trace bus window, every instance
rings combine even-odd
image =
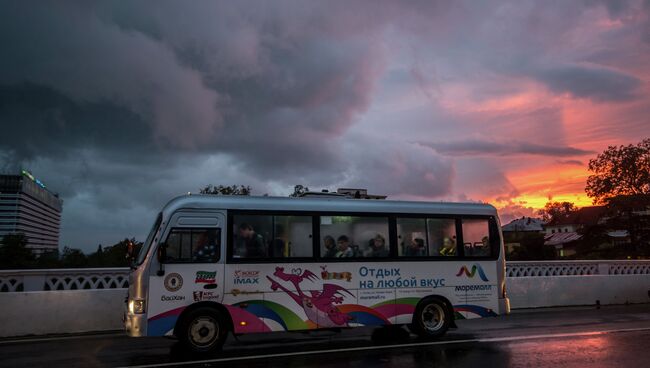
[[[384,217],[365,217],[343,216],[320,216],[320,233],[321,239],[320,244],[321,256],[327,258],[356,258],[360,257],[381,258],[388,257],[390,246],[388,241],[389,230],[388,219]]]
[[[425,219],[417,218],[398,218],[396,221],[397,226],[398,246],[398,255],[407,257],[416,256],[427,256],[428,251]]]
[[[456,224],[455,219],[427,219],[427,224],[429,243],[429,254],[433,256],[457,256],[457,247]]]
[[[487,219],[463,219],[462,224],[464,251],[466,256],[470,256],[487,257],[491,255],[490,244],[489,227]]]
[[[274,216],[274,234],[269,247],[269,252],[271,257],[278,258],[307,257],[311,257],[313,253],[312,236],[312,218],[308,216]]]
[[[233,258],[271,258],[275,259],[299,257],[311,257],[313,252],[312,237],[312,216],[290,216],[254,215],[234,215],[233,220]]]
[[[165,263],[208,263],[217,262],[220,257],[220,241],[221,237],[220,229],[172,229],[165,243]]]
[[[264,215],[235,215],[233,223],[232,235],[233,247],[233,258],[269,258],[268,244],[273,240],[273,220],[272,216]]]

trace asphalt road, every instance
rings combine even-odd
[[[650,304],[596,308],[588,307],[516,311],[510,316],[458,322],[459,328],[451,331],[442,339],[435,341],[420,341],[403,330],[358,328],[337,333],[323,332],[309,334],[291,333],[251,335],[229,340],[221,353],[211,356],[188,356],[181,351],[174,340],[162,338],[129,338],[120,333],[0,340],[0,367],[109,367],[134,366],[233,367],[264,367],[275,366],[298,367],[309,366],[342,368],[347,367],[408,367],[412,366],[457,367],[627,367],[650,367]]]

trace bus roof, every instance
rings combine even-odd
[[[164,215],[168,215],[180,209],[208,209],[241,210],[297,211],[314,212],[394,213],[433,214],[466,215],[498,215],[496,210],[491,204],[475,203],[428,202],[385,200],[375,200],[334,197],[325,198],[311,197],[285,197],[249,196],[196,195],[192,194],[177,197],[168,202],[163,210]]]

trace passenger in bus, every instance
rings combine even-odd
[[[216,261],[218,248],[214,234],[209,234],[208,232],[200,233],[197,243],[197,247],[193,250],[192,259],[193,262],[212,262]]]
[[[258,258],[266,256],[266,249],[263,237],[255,232],[252,226],[246,223],[240,223],[235,252],[235,256],[250,258]]]
[[[365,256],[370,257],[389,257],[389,251],[386,246],[385,238],[381,234],[377,234],[374,238],[369,241],[370,248],[370,252]]]
[[[284,228],[281,224],[277,224],[275,228],[275,238],[270,242],[269,247],[269,251],[271,252],[270,256],[278,258],[279,257],[285,257],[285,251],[289,251],[286,246],[287,244],[285,240]]]
[[[423,239],[421,238],[413,238],[411,242],[406,248],[404,252],[405,257],[406,256],[422,256],[426,255],[425,243]]]
[[[345,235],[342,235],[338,237],[337,242],[337,250],[336,257],[339,258],[347,258],[352,257],[354,256],[354,252],[350,244],[349,238]]]
[[[455,256],[456,254],[456,245],[454,240],[448,237],[443,238],[443,243],[442,247],[439,252],[441,256]]]
[[[325,249],[324,257],[327,258],[333,258],[337,256],[338,251],[335,239],[331,236],[328,235],[323,238],[323,242]]]

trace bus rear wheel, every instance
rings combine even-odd
[[[210,353],[219,350],[223,345],[226,339],[228,331],[224,320],[218,311],[212,308],[202,307],[189,312],[183,319],[179,328],[179,339],[186,349],[195,353]]]
[[[450,326],[452,317],[445,303],[440,298],[431,297],[423,300],[419,303],[414,313],[412,322],[409,326],[410,330],[421,338],[430,339],[439,337],[444,335]]]

